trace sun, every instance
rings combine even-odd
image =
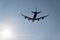
[[[12,29],[10,28],[13,27],[5,24],[0,25],[2,26],[1,29],[1,39],[3,40],[8,39],[12,39],[14,34]]]
[[[5,28],[2,32],[2,38],[5,39],[10,39],[12,34],[12,32],[10,30],[6,29]]]

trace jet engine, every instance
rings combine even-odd
[[[26,17],[25,18],[26,20]]]
[[[29,17],[28,22],[30,19]]]
[[[41,18],[44,19],[44,17]]]
[[[38,20],[39,22],[39,19]]]

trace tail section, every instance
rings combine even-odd
[[[37,11],[37,7],[34,12],[33,10],[32,13],[37,14],[41,13],[41,11],[39,12]]]
[[[36,7],[35,12],[37,12],[37,8]]]

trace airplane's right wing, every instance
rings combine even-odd
[[[28,20],[32,20],[33,19],[29,17],[22,14],[20,14],[26,18],[24,19],[28,18]]]
[[[43,19],[49,15],[45,15],[45,16],[37,18],[35,19],[39,21],[39,19]]]

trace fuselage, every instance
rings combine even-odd
[[[34,22],[37,16],[37,12],[35,13],[34,14],[32,21],[33,22]]]
[[[38,14],[34,14],[33,19],[36,19],[37,15]]]

